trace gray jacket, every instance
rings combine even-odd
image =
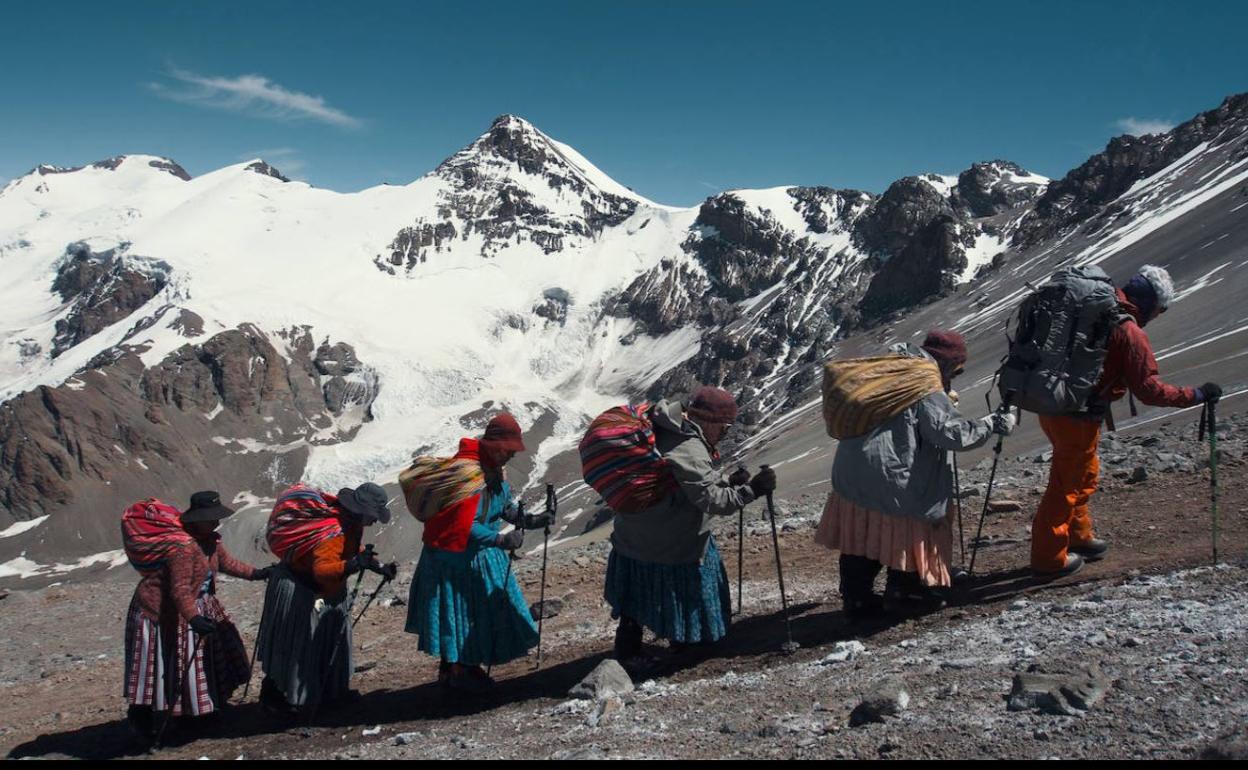
[[[677,483],[677,489],[656,506],[637,513],[615,515],[612,544],[622,555],[638,561],[663,564],[699,564],[704,556],[710,536],[709,516],[731,514],[755,499],[748,486],[729,487],[725,476],[714,468],[710,450],[698,426],[684,418],[681,402],[664,400],[654,405],[650,414],[654,426],[657,448],[669,463]]]
[[[953,479],[949,451],[965,451],[984,445],[992,435],[991,424],[984,420],[967,420],[959,413],[946,393],[938,392],[927,396],[900,414],[864,436],[840,441],[832,468],[832,486],[835,492],[849,501],[878,512],[935,523],[944,518],[953,490]],[[912,345],[893,347],[894,352],[931,358],[924,350]]]

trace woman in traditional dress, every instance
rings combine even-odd
[[[275,504],[266,533],[270,550],[281,559],[270,579],[257,643],[258,654],[265,676],[261,688],[261,704],[275,713],[293,713],[303,707],[316,708],[350,698],[349,681],[352,671],[351,596],[347,588],[347,578],[368,569],[391,581],[398,572],[395,562],[383,566],[370,549],[360,550],[365,527],[377,522],[389,523],[388,494],[377,484],[365,483],[354,489],[344,488],[335,495],[301,484],[284,491]]]
[[[216,575],[222,573],[247,580],[266,580],[271,568],[255,568],[230,556],[216,531],[220,521],[234,512],[222,504],[216,491],[195,492],[185,513],[154,498],[136,504],[123,513],[123,539],[128,557],[143,576],[130,603],[125,630],[125,679],[123,691],[128,703],[128,721],[142,739],[151,740],[161,727],[157,716],[202,716],[219,712],[235,689],[246,682],[250,673],[246,651],[239,633],[216,595]]]
[[[913,359],[916,366],[939,371],[930,375],[931,386],[898,414],[871,427],[865,434],[838,442],[832,470],[832,486],[815,538],[816,542],[840,553],[840,586],[845,614],[853,621],[878,616],[884,608],[901,612],[939,609],[945,602],[932,588],[951,586],[952,527],[947,515],[954,490],[950,451],[967,451],[984,445],[995,432],[1011,433],[1015,421],[1013,416],[996,414],[972,421],[961,416],[949,395],[953,379],[963,371],[968,351],[960,333],[933,329],[921,347],[906,343],[893,346],[891,353]],[[884,597],[874,593],[874,582],[881,568],[888,567]]]
[[[510,573],[507,551],[513,551],[522,545],[524,528],[543,528],[548,521],[540,515],[519,518],[503,468],[519,452],[525,451],[520,426],[509,413],[493,416],[480,439],[462,438],[453,461],[464,469],[461,492],[451,495],[457,501],[441,510],[424,524],[423,539],[424,545],[410,590],[406,631],[418,635],[418,649],[440,659],[439,682],[449,689],[471,693],[484,691],[493,683],[483,667],[505,663],[525,655],[537,642],[537,629],[517,581]],[[517,529],[500,534],[505,521],[518,525]]]
[[[776,489],[775,471],[763,469],[752,478],[743,468],[726,478],[715,467],[719,457],[716,447],[737,415],[737,407],[731,393],[708,385],[695,392],[687,406],[676,400],[662,400],[649,409],[648,418],[653,426],[656,448],[672,471],[673,490],[657,504],[643,511],[616,515],[603,594],[619,623],[615,638],[615,655],[622,663],[636,660],[642,652],[642,627],[678,647],[685,644],[715,642],[726,635],[730,622],[731,600],[726,572],[710,531],[710,516],[735,514],[743,506]]]

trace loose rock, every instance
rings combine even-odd
[[[585,700],[602,700],[615,695],[623,695],[634,691],[634,685],[628,674],[616,660],[608,658],[604,660],[580,682],[569,691],[569,697]]]

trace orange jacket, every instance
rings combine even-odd
[[[347,562],[359,552],[362,536],[362,527],[344,527],[344,535],[324,541],[291,562],[291,568],[303,577],[311,579],[315,584],[320,596],[325,597],[333,596],[341,592],[345,586]]]

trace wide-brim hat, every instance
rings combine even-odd
[[[374,483],[367,482],[354,489],[348,488],[340,489],[337,496],[339,504],[348,511],[360,517],[370,521],[377,521],[383,524],[390,523],[391,513],[388,507],[389,498],[382,487]]]
[[[202,491],[194,493],[191,497],[190,507],[182,513],[181,520],[184,524],[205,521],[218,521],[234,514],[234,510],[224,506],[221,502],[219,494],[215,491]]]

